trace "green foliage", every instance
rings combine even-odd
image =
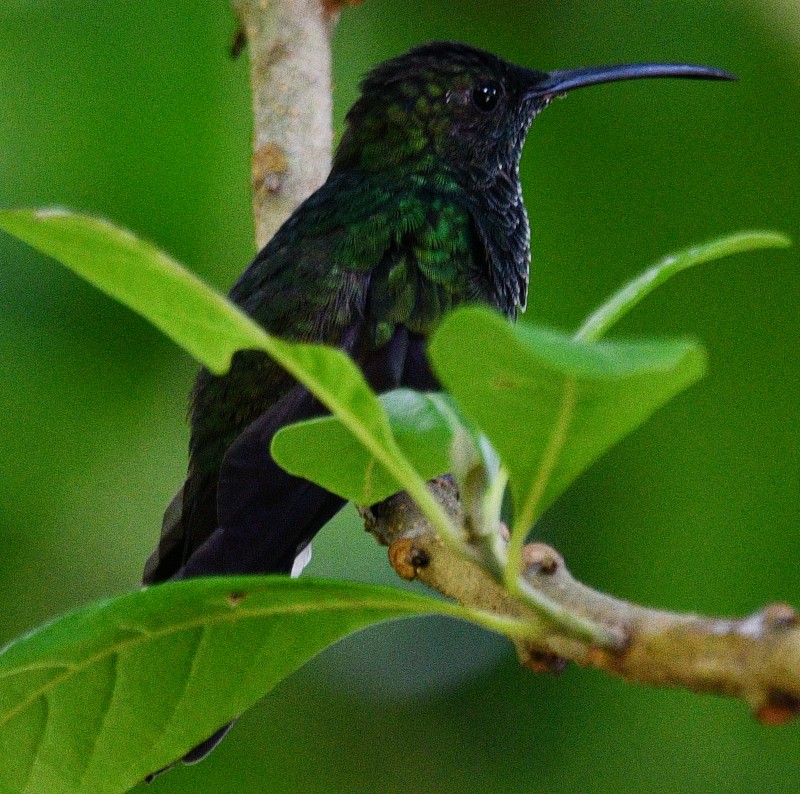
[[[521,535],[599,455],[642,423],[653,411],[698,379],[704,371],[703,351],[690,341],[586,344],[602,335],[657,287],[681,271],[737,253],[789,244],[788,237],[770,232],[750,231],[726,236],[664,258],[623,287],[594,312],[573,339],[525,324],[514,327],[487,310],[467,309],[454,312],[433,337],[429,350],[437,373],[458,407],[492,441],[510,472]],[[398,483],[367,451],[352,439],[336,417],[325,417],[283,428],[274,439],[273,453],[284,468],[361,504],[371,504],[399,490]],[[448,470],[447,449],[458,421],[451,406],[439,396],[397,391],[381,397],[398,446],[426,479]],[[329,464],[331,449],[337,449],[336,467]]]
[[[263,349],[304,385],[341,421],[353,438],[417,500],[434,525],[446,533],[452,534],[448,519],[426,489],[424,480],[398,449],[382,406],[351,359],[344,352],[326,346],[287,342],[270,335],[235,306],[161,252],[109,223],[60,210],[0,211],[0,227],[54,258],[150,321],[216,373],[225,373],[234,352],[241,349]],[[218,324],[221,333],[213,333]]]
[[[589,316],[576,334],[576,338],[587,341],[595,341],[602,336],[627,313],[659,286],[678,273],[698,265],[714,261],[730,255],[766,248],[784,248],[791,245],[791,240],[784,235],[767,231],[743,231],[713,240],[703,244],[690,247],[679,252],[665,257],[631,281],[607,300]]]
[[[727,228],[800,228],[800,172],[786,155],[800,148],[798,26],[789,1],[732,4],[721,0],[618,5],[579,0],[554,9],[542,3],[493,4],[468,0],[454,15],[452,3],[374,0],[343,12],[334,37],[334,110],[338,131],[367,68],[431,37],[464,40],[538,69],[656,58],[719,65],[740,74],[739,84],[717,86],[661,81],[575,93],[536,119],[520,171],[532,223],[533,262],[527,321],[574,330],[606,295],[658,255]],[[643,791],[701,794],[796,789],[800,730],[759,727],[737,703],[674,691],[633,688],[613,678],[572,670],[555,679],[521,671],[506,643],[452,621],[425,619],[380,625],[334,647],[274,690],[205,763],[176,770],[138,792],[270,794],[407,794],[410,768],[427,790],[448,794],[492,791],[639,794]],[[800,545],[800,402],[796,398],[800,375],[800,261],[797,250],[762,253],[675,279],[619,327],[626,338],[688,334],[709,344],[710,374],[605,456],[557,501],[535,530],[537,538],[555,543],[584,579],[619,595],[680,610],[743,614],[774,598],[798,601],[795,559]],[[65,205],[112,218],[159,244],[219,288],[229,286],[253,253],[250,183],[251,105],[246,52],[235,62],[228,54],[236,23],[228,2],[51,3],[11,0],[1,7],[0,206]],[[62,611],[135,585],[186,463],[186,399],[195,364],[137,319],[2,234],[0,340],[4,369],[0,391],[0,529],[2,535],[0,635],[4,641]],[[392,582],[383,554],[349,508],[316,540],[312,575]],[[487,737],[499,737],[503,748],[487,762]]]
[[[429,612],[462,616],[514,636],[525,630],[518,624],[395,591],[351,584],[261,578],[242,580],[200,580],[158,587],[87,608],[18,641],[0,655],[0,747],[15,760],[0,767],[0,782],[16,790],[81,791],[122,791],[150,771],[168,763],[236,715],[325,646],[357,628],[392,617]],[[139,312],[214,371],[223,373],[236,349],[264,349],[321,399],[334,415],[284,430],[275,439],[274,454],[287,468],[358,502],[372,503],[404,487],[415,498],[434,524],[454,542],[456,531],[425,489],[425,478],[447,471],[453,437],[464,438],[454,407],[442,396],[399,391],[377,399],[351,360],[338,350],[277,340],[162,252],[108,223],[60,211],[0,211],[0,226],[60,261],[111,296]],[[703,373],[703,351],[691,341],[592,343],[531,326],[513,326],[488,310],[466,307],[445,318],[430,344],[435,371],[476,434],[485,434],[508,470],[516,505],[515,534],[508,569],[515,575],[526,529],[594,459]],[[624,289],[587,321],[579,336],[595,339],[654,287],[678,270],[732,251],[786,243],[780,236],[752,232],[717,242],[663,262]],[[499,506],[497,487],[490,501]]]
[[[638,426],[655,410],[700,377],[704,369],[704,355],[699,345],[689,342],[582,343],[555,332],[524,325],[512,326],[492,312],[476,308],[457,311],[444,320],[430,345],[430,355],[442,383],[466,415],[488,436],[508,470],[515,503],[515,526],[525,532],[563,490],[605,450]]]
[[[319,483],[327,489],[361,505],[370,505],[387,498],[403,488],[386,467],[349,433],[337,416],[327,416],[287,426],[274,435],[272,453],[281,466],[291,473]],[[427,480],[450,471],[449,448],[458,420],[446,396],[441,394],[426,394],[405,389],[399,389],[380,396],[380,401],[387,415],[392,434],[399,450],[415,468],[422,478]],[[331,451],[335,449],[335,465],[331,465]]]
[[[272,337],[233,304],[158,249],[108,222],[59,209],[47,210],[0,210],[0,227],[54,258],[109,295],[146,318],[211,370],[219,374],[226,372],[235,351],[245,349],[263,349],[309,388],[344,424],[357,439],[381,457],[393,444],[386,417],[377,399],[352,361],[341,351],[317,345],[294,344]]]
[[[262,346],[265,335],[260,327],[240,312],[230,311],[230,305],[225,299],[155,246],[104,220],[75,214],[63,209],[0,210],[0,227],[66,266],[108,295],[142,315],[213,372],[224,373],[235,350]]]
[[[262,695],[328,645],[358,629],[388,619],[431,613],[458,615],[464,611],[445,603],[392,588],[352,583],[289,579],[276,576],[198,579],[154,587],[84,608],[17,640],[0,655],[0,784],[9,790],[65,794],[77,792],[124,792],[151,772],[171,762],[253,704]]]

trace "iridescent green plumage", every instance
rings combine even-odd
[[[489,54],[455,45],[429,45],[378,68],[364,81],[362,97],[348,114],[348,129],[339,146],[328,181],[296,211],[238,280],[230,296],[271,332],[287,338],[343,346],[347,334],[358,324],[357,339],[349,340],[350,352],[359,360],[379,354],[401,326],[412,334],[428,336],[444,313],[464,302],[489,303],[513,317],[525,302],[529,258],[529,232],[516,170],[526,129],[543,100],[522,97],[534,73],[506,63]],[[217,527],[217,476],[228,447],[251,422],[266,412],[292,387],[291,378],[262,354],[239,353],[228,376],[218,378],[201,371],[193,394],[190,474],[183,494],[180,521],[166,527],[161,547],[148,566],[146,580],[155,581],[172,576]],[[507,101],[502,114],[486,113],[472,104],[472,91],[478,84],[502,85]]]

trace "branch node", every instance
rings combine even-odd
[[[772,692],[764,704],[757,709],[755,715],[759,722],[768,726],[776,726],[783,725],[791,721],[800,714],[800,698],[785,692]]]
[[[535,673],[543,673],[560,674],[565,670],[568,664],[568,660],[550,651],[525,643],[520,643],[516,645],[520,664]]]
[[[415,544],[411,538],[403,538],[390,544],[388,550],[389,560],[393,568],[400,577],[407,580],[414,580],[422,569],[427,567],[430,562],[430,557],[426,551]]]
[[[278,143],[268,142],[257,148],[252,159],[252,184],[254,191],[265,190],[269,193],[276,193],[280,190],[284,177],[288,169],[288,161],[285,151]]]
[[[535,573],[536,572],[546,575],[553,575],[564,562],[563,557],[554,549],[548,545],[543,543],[532,543],[526,545],[523,549],[522,556],[525,572]]]
[[[768,606],[764,609],[763,616],[765,626],[768,630],[777,631],[782,631],[790,629],[800,625],[800,616],[796,610],[788,604],[782,603],[776,603]]]

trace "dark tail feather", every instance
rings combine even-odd
[[[181,762],[188,765],[194,764],[204,760],[225,737],[236,721],[232,721],[218,730],[206,740],[196,746],[182,757]],[[174,762],[146,776],[145,782],[150,783],[157,777],[173,768],[178,762]]]
[[[206,575],[267,573],[289,573],[298,554],[306,547],[313,537],[344,505],[346,501],[310,482],[290,475],[276,464],[270,454],[271,439],[280,427],[326,413],[307,390],[297,385],[268,411],[248,426],[228,450],[219,473],[216,491],[217,529],[179,565],[176,550],[193,546],[183,543],[184,535],[192,529],[185,526],[180,511],[180,493],[167,510],[161,544],[148,562],[144,581],[157,581],[166,578],[180,579]],[[424,390],[436,390],[438,386],[425,357],[425,338],[399,326],[389,343],[359,362],[371,386],[379,392],[402,386]],[[205,758],[224,737],[232,726],[232,721],[191,750],[181,759],[186,763],[195,763]],[[171,764],[148,777],[148,781],[175,765]]]
[[[199,576],[264,573],[291,573],[296,558],[306,547],[315,534],[341,509],[345,501],[308,481],[289,475],[274,462],[269,453],[272,438],[280,427],[324,412],[307,391],[297,386],[271,409],[250,425],[229,448],[220,471],[217,489],[217,528],[206,541],[194,550],[182,566],[172,576],[172,580]],[[167,509],[164,523],[166,528],[159,548],[148,563],[144,580],[151,580],[160,556],[162,563],[174,555],[176,528],[182,521],[176,507],[180,502],[177,496]],[[221,742],[232,726],[232,721],[185,754],[181,760],[188,765],[202,760]],[[176,764],[171,764],[147,777],[148,782]]]

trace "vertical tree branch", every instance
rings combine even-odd
[[[331,6],[318,0],[231,0],[243,27],[249,50],[254,125],[253,132],[253,207],[257,246],[262,247],[297,206],[324,182],[330,168],[332,140],[331,36],[337,16]]]

